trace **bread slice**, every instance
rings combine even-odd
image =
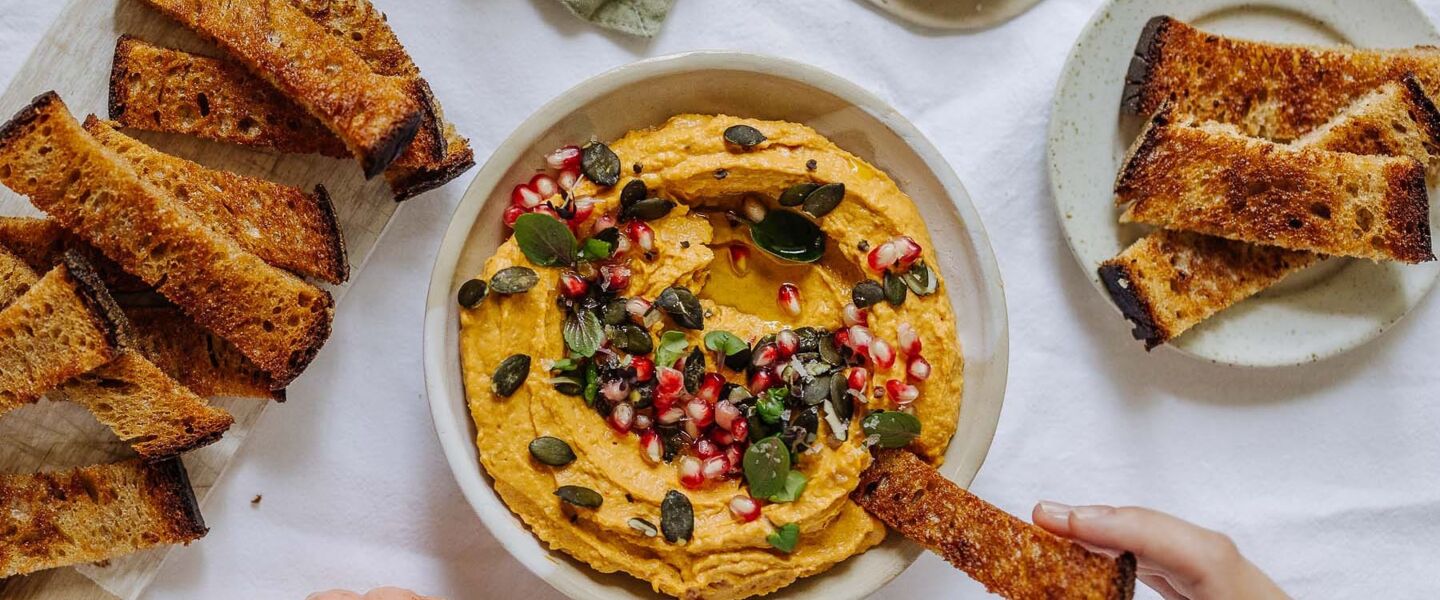
[[[344,146],[307,113],[234,62],[151,45],[133,38],[123,36],[117,44],[110,82],[110,117],[125,127],[155,131],[189,134],[224,142],[272,148],[283,152],[316,153],[333,156],[344,153]],[[449,182],[475,164],[472,150],[451,124],[443,121],[442,112],[422,79],[414,79],[414,85],[423,87],[427,105],[426,118],[440,124],[445,156],[417,162],[409,150],[388,167],[384,174],[396,200],[404,200]],[[360,54],[368,60],[394,62],[393,52],[374,50]],[[384,39],[367,26],[357,30],[365,40]],[[423,140],[410,146],[423,145]]]
[[[878,451],[874,462],[863,472],[851,499],[886,525],[937,554],[987,587],[990,592],[1012,599],[1061,598],[1084,600],[1127,600],[1133,597],[1137,563],[1130,552],[1115,558],[1104,556],[1018,519],[956,485],[912,453],[898,448]]]
[[[1415,263],[1434,260],[1430,237],[1429,208],[1424,165],[1409,157],[1366,156],[1278,144],[1244,135],[1230,126],[1211,123],[1192,125],[1173,122],[1168,110],[1154,115],[1130,151],[1114,186],[1118,203],[1131,203],[1120,220],[1217,236],[1240,241],[1341,256]]]
[[[347,148],[360,162],[367,178],[380,174],[414,140],[424,109],[405,78],[377,74],[349,47],[286,0],[230,0],[226,2],[195,2],[191,0],[142,0],[149,5],[221,46],[241,63],[315,117],[344,142]]]
[[[1102,264],[1098,273],[1112,299],[1134,326],[1133,335],[1150,349],[1172,339],[1211,316],[1275,284],[1290,274],[1319,262],[1323,257],[1314,253],[1248,244],[1200,234],[1159,230],[1140,239],[1116,257]],[[1294,145],[1361,154],[1409,156],[1433,169],[1440,161],[1440,114],[1413,76],[1408,75],[1399,82],[1388,83],[1354,103],[1333,120],[1296,140]]]
[[[228,237],[214,232],[203,221],[164,191],[147,183],[124,158],[109,150],[83,130],[54,92],[42,94],[0,130],[0,180],[52,216],[61,226],[85,239],[115,262],[150,285],[203,326],[231,342],[257,366],[271,376],[276,387],[282,387],[305,369],[330,333],[334,302],[328,293],[250,254]]]
[[[66,252],[75,252],[81,255],[101,277],[112,294],[123,294],[149,291],[151,287],[136,277],[127,273],[84,240],[66,231],[52,220],[42,218],[12,217],[0,216],[0,244],[22,259],[36,273],[43,273],[61,263]]]
[[[206,535],[207,530],[183,463],[176,459],[153,463],[133,460],[54,472],[0,475],[0,578],[29,573],[50,568],[96,562],[164,544],[187,544]]]
[[[0,244],[0,310],[9,305],[19,298],[38,281],[38,277],[28,264]]]
[[[1148,116],[1170,102],[1178,117],[1234,124],[1247,134],[1279,141],[1290,141],[1325,123],[1351,103],[1385,83],[1398,80],[1406,73],[1414,73],[1426,92],[1433,97],[1440,93],[1440,49],[1429,47],[1389,50],[1368,50],[1343,47],[1320,47],[1269,43],[1236,39],[1207,33],[1167,16],[1151,18],[1142,31],[1127,76],[1121,105],[1126,112]]]
[[[68,256],[65,264],[55,267],[0,312],[0,359],[5,363],[0,370],[0,414],[36,400],[69,379],[107,363],[119,354],[124,334],[124,317],[96,274],[76,254]]]
[[[298,274],[337,284],[349,278],[343,238],[329,197],[324,188],[317,185],[313,194],[265,180],[207,168],[193,162],[163,153],[117,131],[111,123],[97,119],[92,115],[85,122],[85,129],[102,144],[127,159],[140,175],[151,184],[167,191],[214,229],[231,237],[243,247],[271,264]]]

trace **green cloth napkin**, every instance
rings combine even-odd
[[[599,26],[642,37],[652,37],[657,34],[674,0],[560,0],[576,16]]]

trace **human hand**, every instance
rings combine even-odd
[[[1053,502],[1041,501],[1032,511],[1032,522],[1054,534],[1072,539],[1099,551],[1114,554],[1124,551],[1132,552],[1137,558],[1137,578],[1168,600],[1214,600],[1218,599],[1269,600],[1290,598],[1272,580],[1241,554],[1232,540],[1224,534],[1203,528],[1165,513],[1138,507],[1084,506],[1075,507]]]
[[[363,595],[346,590],[330,590],[311,594],[305,600],[438,600],[440,599],[420,595],[412,591],[394,587],[379,587],[371,590]]]

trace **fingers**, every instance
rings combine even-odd
[[[361,596],[351,591],[335,589],[310,594],[305,600],[361,600]]]
[[[1042,502],[1032,511],[1036,524],[1052,532],[1090,545],[1133,552],[1144,567],[1165,573],[1178,588],[1190,588],[1218,575],[1231,571],[1243,560],[1235,546],[1228,537],[1169,515],[1148,509],[1133,507],[1087,506],[1073,507],[1051,502]]]

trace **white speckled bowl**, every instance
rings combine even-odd
[[[1229,0],[1112,0],[1099,10],[1082,33],[1065,66],[1053,101],[1049,140],[1050,179],[1059,217],[1073,252],[1105,303],[1111,303],[1096,272],[1099,264],[1117,254],[1143,233],[1141,226],[1120,226],[1111,188],[1123,158],[1138,129],[1135,119],[1123,119],[1119,109],[1124,77],[1141,28],[1153,16],[1167,14],[1213,32],[1261,40],[1381,48],[1440,43],[1440,36],[1420,9],[1409,0],[1371,0],[1362,7],[1347,0],[1265,0],[1256,4]],[[1434,285],[1440,265],[1377,264],[1366,260],[1332,259],[1287,278],[1280,284],[1197,325],[1166,346],[1214,362],[1248,366],[1282,366],[1308,363],[1346,352],[1377,337],[1417,305]],[[1432,189],[1432,231],[1440,228],[1440,217]]]
[[[438,437],[461,490],[494,537],[532,572],[572,598],[596,599],[654,597],[647,584],[624,575],[600,573],[542,546],[495,494],[478,461],[473,426],[466,407],[458,357],[458,308],[454,294],[502,241],[501,215],[514,182],[528,180],[543,154],[558,146],[591,138],[612,139],[629,130],[657,125],[678,112],[723,113],[805,123],[889,173],[916,202],[934,237],[965,351],[964,398],[956,434],[942,470],[951,479],[967,486],[981,466],[995,430],[1004,393],[1008,356],[1007,322],[1000,276],[986,234],[964,188],[938,152],[912,125],[871,93],[822,70],[787,60],[735,53],[699,52],[647,60],[613,70],[579,84],[533,114],[497,150],[479,172],[453,216],[434,267],[426,309],[424,349],[427,390]],[[921,550],[895,535],[879,547],[780,591],[778,597],[813,595],[834,600],[865,597],[905,569]]]
[[[875,6],[909,22],[928,28],[951,30],[971,30],[995,26],[1017,16],[1037,4],[1038,0],[868,0]]]

